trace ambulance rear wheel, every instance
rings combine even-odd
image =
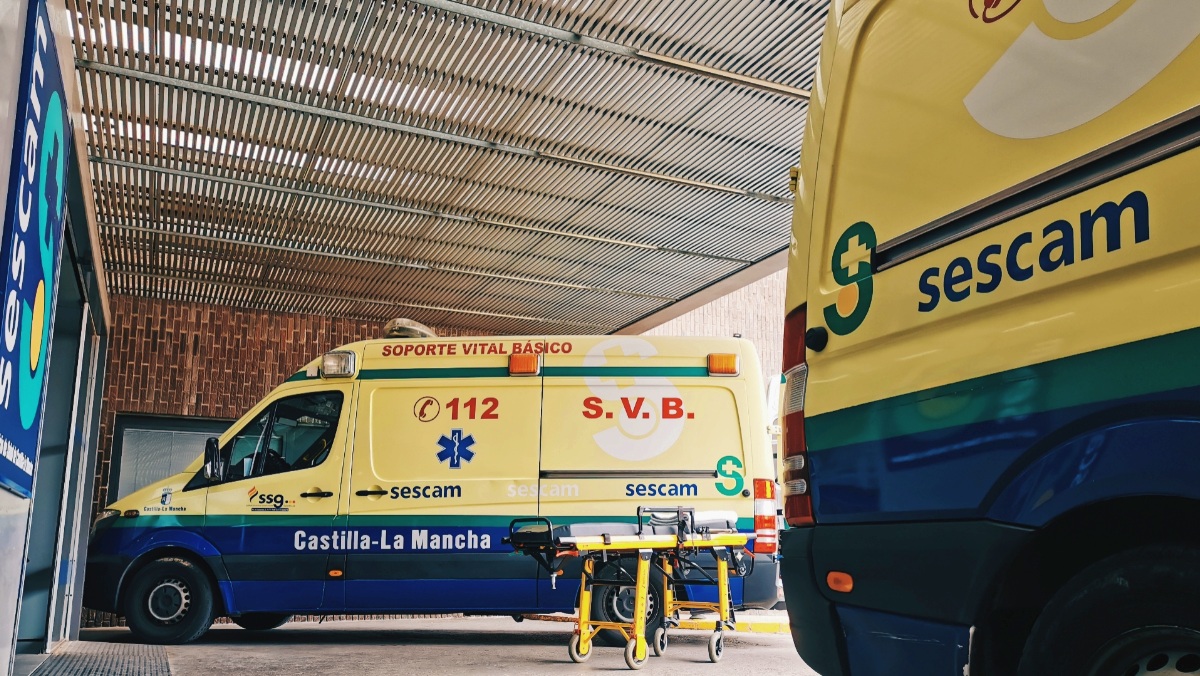
[[[576,634],[570,638],[568,645],[568,651],[570,659],[576,663],[582,663],[587,661],[591,655],[591,650],[585,653],[579,653],[580,641],[580,636]]]
[[[1174,544],[1142,547],[1115,554],[1084,569],[1060,588],[1044,607],[1027,640],[1017,672],[1021,676],[1069,676],[1167,674],[1200,673],[1200,548]]]
[[[281,626],[291,619],[292,615],[288,614],[270,613],[248,613],[237,617],[231,618],[233,622],[244,629],[252,631],[264,631],[273,629]]]
[[[617,564],[628,573],[628,577],[620,574],[620,579],[629,579],[631,583],[627,586],[614,586],[610,585],[596,586],[593,591],[591,616],[597,621],[615,622],[633,624],[633,610],[636,599],[635,588],[632,582],[636,567],[636,562],[631,561],[618,564],[613,561],[596,573],[599,578],[618,579]],[[651,574],[649,581],[649,591],[646,603],[646,641],[652,641],[655,629],[663,625],[663,593],[661,575]],[[611,647],[621,647],[627,639],[617,630],[602,630],[597,633],[595,641],[601,645]]]
[[[213,620],[213,598],[207,575],[193,563],[185,559],[172,557],[156,560],[137,571],[124,596],[123,607],[127,623],[137,641],[154,644],[181,644],[195,640],[207,631]]]

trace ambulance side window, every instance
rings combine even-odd
[[[246,478],[311,468],[321,464],[329,455],[337,430],[343,402],[342,392],[315,392],[284,398],[272,404],[254,421],[245,426],[225,447],[230,460],[226,481],[235,481]]]

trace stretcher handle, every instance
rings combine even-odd
[[[523,517],[510,520],[509,537],[503,539],[503,543],[510,544],[513,536],[520,527],[527,525],[534,525],[543,524],[546,528],[546,544],[553,544],[553,537],[554,527],[552,523],[548,518],[542,517]]]

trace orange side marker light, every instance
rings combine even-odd
[[[852,591],[854,586],[854,581],[851,575],[847,573],[838,571],[830,571],[827,575],[826,581],[829,588],[837,592],[848,593]]]
[[[540,355],[535,353],[522,353],[510,355],[509,372],[510,375],[538,375],[540,372]]]

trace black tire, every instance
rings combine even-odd
[[[214,618],[212,591],[206,574],[190,561],[180,558],[165,558],[151,562],[136,572],[125,593],[123,607],[127,623],[136,639],[141,642],[155,644],[183,644],[197,639],[209,629]]]
[[[632,609],[635,598],[633,581],[636,570],[636,561],[624,561],[619,564],[628,572],[631,582],[628,587],[598,586],[593,588],[591,617],[597,621],[624,622],[632,622]],[[652,567],[649,582],[649,596],[647,600],[646,641],[652,641],[656,629],[662,626],[663,593],[661,574],[655,574]],[[608,647],[623,647],[627,641],[617,630],[600,630],[594,640],[600,645]],[[597,571],[597,577],[612,579],[616,577],[615,568],[618,564],[614,561]]]
[[[270,613],[260,612],[262,613],[249,613],[236,617],[231,618],[233,622],[244,629],[252,631],[264,631],[273,629],[281,626],[291,619],[292,615],[288,614]]]
[[[1186,674],[1200,668],[1200,550],[1184,546],[1152,546],[1120,553],[1090,566],[1068,581],[1051,599],[1035,623],[1024,648],[1018,672],[1021,676],[1131,676],[1146,673],[1177,673],[1160,669],[1172,667]]]

